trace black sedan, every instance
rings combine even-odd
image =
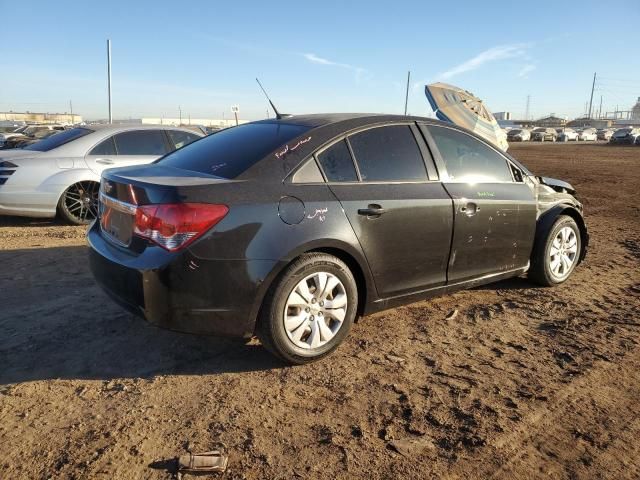
[[[297,116],[255,122],[224,130],[186,146],[149,165],[106,170],[102,177],[99,216],[88,232],[91,268],[98,282],[115,301],[154,324],[179,331],[250,337],[257,334],[265,346],[290,363],[305,363],[328,355],[344,340],[356,317],[410,302],[527,273],[530,279],[547,287],[564,282],[584,257],[589,240],[580,205],[569,183],[534,176],[519,162],[463,128],[423,118],[385,115],[342,114]]]

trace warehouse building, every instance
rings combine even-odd
[[[32,123],[47,124],[72,124],[81,123],[83,120],[81,115],[66,113],[48,113],[26,112],[13,112],[0,112],[0,121],[8,121]]]

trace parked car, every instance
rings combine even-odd
[[[640,135],[638,135],[635,140],[635,144],[636,146],[640,146]]]
[[[604,140],[609,141],[614,132],[614,130],[610,129],[598,129],[597,132],[597,139],[600,140]]]
[[[29,127],[29,125],[25,125],[16,128],[9,132],[5,132],[0,134],[0,148],[3,148],[5,143],[7,140],[16,136],[21,136],[25,130]]]
[[[8,133],[13,133],[17,129],[26,126],[25,122],[21,121],[0,120],[0,141],[3,141],[3,134]]]
[[[305,363],[328,355],[344,340],[357,316],[526,273],[533,281],[549,286],[564,283],[584,256],[589,241],[581,206],[568,182],[537,177],[512,157],[463,128],[430,119],[392,115],[336,114],[295,116],[254,122],[220,131],[168,155],[153,164],[105,170],[102,175],[99,216],[87,233],[91,269],[98,282],[116,302],[158,326],[187,332],[251,337],[256,332],[266,347],[290,363]]]
[[[578,132],[577,132],[571,128],[566,128],[564,129],[558,129],[559,131],[558,132],[557,141],[564,141],[562,142],[571,141],[577,141],[578,139]]]
[[[57,134],[21,149],[0,151],[0,215],[10,215],[53,218],[58,214],[67,221],[76,224],[86,224],[95,219],[100,175],[105,168],[130,165],[140,165],[152,162],[163,155],[202,137],[203,134],[175,127],[110,125],[73,128]]]
[[[27,136],[14,137],[8,140],[7,141],[7,148],[17,148],[19,149],[38,142],[41,140],[48,138],[59,133],[63,130],[51,129],[45,129],[43,130],[39,130],[31,135]]]
[[[18,147],[25,142],[32,140],[38,140],[42,138],[45,138],[53,133],[65,130],[65,127],[60,125],[29,125],[17,135],[12,135],[8,138],[6,138],[2,146],[2,149],[20,148]]]
[[[531,132],[531,141],[540,141],[542,142],[547,141],[551,141],[555,142],[557,138],[557,132],[552,128],[538,127]]]
[[[507,132],[507,140],[510,142],[516,142],[527,141],[531,139],[531,134],[529,130],[525,129],[512,129]]]
[[[633,144],[640,135],[640,129],[631,127],[627,127],[618,129],[614,132],[609,141],[613,144]]]
[[[584,128],[579,131],[577,140],[582,141],[597,141],[597,132],[595,128]]]

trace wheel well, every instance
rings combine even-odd
[[[361,267],[357,260],[345,251],[337,248],[324,247],[311,250],[305,253],[321,252],[335,256],[344,262],[349,268],[353,274],[355,279],[358,291],[358,307],[357,309],[358,315],[362,315],[366,306],[367,286],[365,277]]]

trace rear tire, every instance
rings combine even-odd
[[[262,307],[258,321],[257,334],[265,348],[289,363],[299,365],[318,360],[332,353],[340,344],[348,334],[357,314],[358,292],[354,276],[345,263],[334,256],[322,253],[303,254],[284,270],[269,290]]]
[[[544,240],[536,243],[531,259],[531,264],[528,274],[529,279],[543,286],[554,286],[563,283],[570,277],[579,261],[581,250],[581,237],[580,230],[574,219],[569,216],[560,215]]]
[[[98,196],[100,184],[93,181],[82,181],[74,184],[68,187],[62,195],[58,203],[58,211],[62,219],[68,223],[76,225],[85,225],[91,223],[97,216],[98,200]]]

